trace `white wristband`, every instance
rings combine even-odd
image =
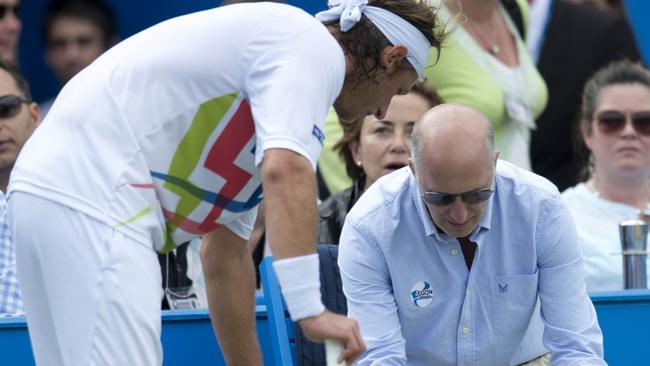
[[[318,253],[309,255],[289,258],[274,261],[273,266],[281,288],[290,316],[293,321],[297,321],[305,318],[322,314],[326,310],[321,300],[320,282],[319,261]]]

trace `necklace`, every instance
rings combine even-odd
[[[595,180],[592,178],[587,181],[586,184],[587,188],[593,192],[596,197],[612,202],[615,202],[601,195],[597,188],[595,184]],[[640,218],[645,219],[650,219],[650,202],[648,202],[643,209],[638,209],[640,208],[635,207],[637,213]]]
[[[493,14],[490,22],[490,27],[491,35],[490,40],[485,37],[483,32],[477,31],[475,23],[473,19],[466,15],[465,16],[468,21],[468,25],[470,26],[471,30],[479,39],[481,41],[487,46],[487,51],[493,56],[497,56],[500,52],[500,48],[497,43],[495,25],[495,18]]]

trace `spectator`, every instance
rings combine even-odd
[[[0,60],[3,61],[16,64],[18,63],[18,43],[22,27],[22,23],[18,16],[21,3],[21,0],[0,0]]]
[[[357,364],[430,365],[512,365],[533,359],[535,365],[549,364],[541,339],[516,354],[531,322],[539,321],[536,305],[539,297],[544,326],[543,344],[549,350],[553,365],[583,364],[604,366],[602,338],[595,311],[583,283],[581,254],[574,226],[556,188],[546,180],[505,161],[498,161],[490,122],[476,110],[461,105],[443,104],[426,113],[416,125],[413,135],[413,152],[410,167],[381,178],[368,189],[348,214],[340,240],[339,263],[349,316],[358,320],[368,348]]]
[[[581,92],[588,78],[596,71],[613,61],[625,58],[640,60],[640,54],[628,21],[623,17],[601,10],[590,4],[576,4],[563,0],[535,0],[532,4],[531,26],[528,39],[530,49],[549,90],[549,102],[546,109],[537,120],[537,129],[533,131],[531,141],[531,155],[533,171],[551,180],[561,191],[576,184],[578,180],[577,173],[586,162],[578,160],[574,152],[572,136],[575,136],[579,113]]]
[[[275,255],[274,267],[290,314],[312,340],[342,340],[346,349],[341,357],[351,363],[365,348],[355,320],[326,311],[321,301],[318,259],[315,250],[316,226],[316,187],[313,170],[322,146],[323,120],[332,104],[344,121],[351,123],[370,112],[383,119],[391,96],[408,90],[423,72],[430,46],[439,47],[435,15],[429,7],[416,0],[331,1],[332,7],[315,18],[297,8],[277,3],[234,4],[178,17],[148,28],[111,48],[64,86],[45,122],[26,145],[12,174],[8,205],[12,234],[17,243],[16,254],[32,346],[37,363],[136,365],[162,365],[160,337],[160,266],[155,252],[166,252],[193,238],[203,236],[201,253],[210,312],[226,364],[261,365],[254,320],[254,273],[246,243],[263,192],[266,203],[267,233]],[[37,221],[40,230],[30,230]]]
[[[611,291],[623,289],[623,276],[621,255],[612,255],[621,252],[618,224],[625,219],[641,218],[650,223],[650,139],[650,72],[639,65],[624,61],[611,64],[598,72],[586,84],[583,94],[580,127],[580,135],[589,152],[589,168],[586,175],[586,181],[566,190],[563,197],[575,220],[584,257],[586,283],[588,291]]]
[[[116,21],[113,11],[100,0],[53,0],[47,5],[43,18],[43,34],[46,45],[46,62],[54,72],[61,85],[65,85],[70,79],[118,41]],[[53,98],[41,104],[43,118],[47,114],[54,100]]]
[[[16,275],[16,268],[14,248],[7,220],[5,194],[10,174],[19,152],[26,141],[39,123],[39,109],[37,104],[31,101],[31,95],[28,84],[15,65],[0,60],[0,216],[0,316],[19,315],[23,313],[21,294]]]
[[[0,61],[0,190],[6,193],[10,175],[20,150],[39,124],[40,120],[40,113],[39,106],[32,100],[28,83],[23,77],[17,67],[12,64]]]
[[[348,127],[344,135],[337,143],[334,148],[338,152],[345,162],[348,175],[353,181],[353,186],[330,197],[319,206],[319,228],[318,243],[338,244],[341,230],[347,213],[365,190],[380,177],[407,165],[411,152],[411,134],[414,124],[426,111],[443,102],[432,87],[425,82],[419,81],[413,87],[408,94],[393,97],[390,104],[385,117],[380,120],[373,116],[367,116],[359,123]]]
[[[523,34],[528,20],[528,7],[525,0],[486,1],[482,0],[460,0],[452,2],[445,1],[439,12],[442,24],[448,24],[450,34],[442,48],[443,52],[439,55],[434,51],[429,60],[429,66],[424,74],[446,102],[471,106],[486,115],[493,124],[496,146],[501,152],[501,158],[525,169],[531,169],[529,148],[531,131],[535,126],[535,117],[539,116],[546,105],[547,93],[545,84],[531,59],[523,39]],[[435,4],[441,0],[432,0]]]

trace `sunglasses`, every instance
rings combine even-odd
[[[600,113],[596,116],[596,120],[598,123],[599,130],[604,134],[613,134],[618,133],[624,129],[625,127],[628,115],[619,111],[605,111]],[[633,128],[640,135],[650,136],[650,111],[639,111],[630,115]]]
[[[452,204],[458,196],[464,203],[471,204],[476,204],[485,201],[489,199],[494,190],[490,188],[485,188],[458,194],[454,194],[435,192],[426,192],[421,195],[426,203],[436,206],[446,206]]]
[[[31,101],[22,97],[14,95],[5,95],[0,97],[0,119],[4,119],[14,117],[19,113],[21,109],[22,103],[31,103]]]
[[[19,13],[20,9],[20,4],[18,4],[14,6],[6,5],[0,5],[0,19],[4,19],[5,17],[8,13],[10,11],[17,17]]]

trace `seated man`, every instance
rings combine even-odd
[[[16,269],[14,248],[7,220],[5,194],[11,171],[21,149],[40,121],[38,105],[31,101],[31,95],[28,83],[15,65],[0,60],[0,317],[18,315],[23,314],[23,308],[20,290],[16,276]]]
[[[604,365],[602,335],[582,277],[582,259],[573,222],[555,187],[546,180],[503,161],[497,162],[492,126],[485,116],[466,106],[444,104],[428,111],[416,125],[413,135],[411,169],[405,168],[379,179],[367,190],[347,216],[340,241],[339,264],[350,317],[358,320],[367,348],[358,365],[509,365],[536,358],[543,354],[530,351],[520,361],[514,358],[531,321],[540,321],[535,310],[539,295],[544,326],[543,344],[549,351],[554,365],[575,364]],[[537,364],[549,362],[546,354]]]

